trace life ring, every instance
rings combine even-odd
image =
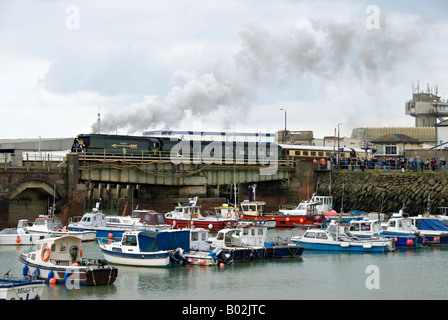
[[[230,211],[228,211],[227,216],[227,218],[231,218],[232,215]]]
[[[236,210],[235,212],[235,216],[238,217],[240,216],[239,210]]]
[[[46,262],[47,261],[49,260],[50,256],[50,249],[49,247],[45,247],[42,251],[41,253],[41,257],[42,261]]]

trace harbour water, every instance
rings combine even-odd
[[[447,276],[448,248],[436,247],[424,247],[416,249],[404,249],[394,252],[373,254],[357,253],[337,253],[305,251],[301,258],[260,260],[216,267],[194,266],[190,265],[165,268],[151,268],[119,266],[118,278],[114,284],[109,286],[87,287],[68,289],[64,285],[46,286],[42,300],[223,300],[260,300],[295,300],[302,299],[313,300],[317,299],[330,300],[364,300],[425,299],[435,300],[448,298]],[[18,260],[19,253],[32,249],[27,246],[1,246],[0,251],[0,272],[21,275],[23,266]],[[84,256],[101,258],[102,254],[95,242],[83,243]],[[269,230],[269,237],[287,238],[297,234],[297,228],[283,230]]]

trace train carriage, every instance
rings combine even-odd
[[[287,145],[281,144],[280,146],[282,149],[284,159],[293,159],[310,162],[316,160],[323,159],[321,158],[327,159],[330,157],[336,158],[338,154],[338,148],[333,147],[319,146],[293,145]],[[359,148],[352,148],[344,147],[339,149],[339,155],[340,159],[344,159],[348,158],[353,159],[369,159],[371,156],[371,151]]]

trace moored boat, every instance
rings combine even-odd
[[[0,278],[0,300],[41,300],[45,284],[44,280],[33,280],[27,277],[23,277],[11,278],[12,277],[8,276]]]
[[[334,221],[332,221],[327,229],[311,228],[305,231],[303,235],[299,236],[294,236],[290,239],[295,243],[299,244],[306,249],[312,250],[335,251],[358,252],[383,252],[394,251],[395,249],[394,241],[391,239],[382,238],[376,239],[361,239],[352,235],[348,230],[348,226],[341,225]]]
[[[235,207],[225,206],[215,208],[215,214],[207,215],[202,214],[200,208],[197,204],[198,197],[193,198],[189,198],[189,203],[182,204],[178,204],[173,211],[166,213],[165,216],[167,223],[176,229],[181,229],[193,226],[197,228],[204,228],[216,231],[220,230],[237,222],[239,215],[239,209]]]
[[[146,225],[147,225],[159,228],[169,228],[171,227],[167,222],[165,218],[165,214],[152,210],[139,209],[135,209],[132,213],[132,217],[137,218],[138,218],[140,222]]]
[[[123,234],[121,240],[112,242],[106,241],[99,241],[99,246],[107,261],[114,264],[148,267],[164,267],[177,264],[185,264],[185,259],[182,255],[184,251],[189,251],[189,230],[126,230]]]
[[[27,231],[28,223],[28,219],[22,219],[18,221],[17,228],[6,228],[0,231],[0,245],[31,245],[35,243],[39,239],[43,239],[48,235],[40,234],[33,234]]]
[[[265,212],[266,208],[266,201],[257,201],[255,195],[255,186],[252,186],[249,190],[249,200],[244,200],[241,204],[241,220],[256,222],[263,221],[270,221],[275,220],[276,222],[275,227],[300,227],[321,226],[323,223],[323,214],[318,214],[317,206],[322,204],[314,199],[300,203],[296,209],[292,210],[281,210],[277,212],[273,212],[269,213]]]
[[[73,287],[80,285],[92,286],[99,285],[113,284],[118,274],[118,268],[107,266],[107,261],[102,259],[92,259],[84,258],[81,246],[81,238],[74,236],[67,235],[65,236],[42,239],[36,242],[34,250],[22,253],[19,257],[19,261],[24,264],[23,271],[23,275],[32,277],[36,279],[46,280],[50,282],[64,283]]]
[[[209,235],[210,231],[208,229],[198,228],[189,228],[190,236],[190,252],[184,252],[184,256],[187,260],[189,264],[196,265],[210,266],[214,266],[220,264],[233,264],[234,260],[220,248],[212,249],[211,245],[211,241],[209,241]]]
[[[70,235],[77,236],[83,241],[94,241],[96,237],[96,232],[91,230],[69,230],[63,226],[62,219],[54,215],[52,207],[49,211],[48,215],[39,215],[35,220],[32,225],[24,227],[26,231],[32,234],[43,235],[59,236]]]
[[[96,232],[96,238],[121,238],[126,229],[130,229],[145,230],[149,227],[139,222],[136,225],[135,220],[125,220],[129,223],[120,223],[118,219],[118,223],[109,222],[109,225],[106,221],[106,215],[101,211],[99,207],[99,203],[97,203],[95,207],[91,211],[86,213],[81,217],[71,217],[68,226],[69,231],[84,232]]]
[[[349,229],[350,233],[360,238],[365,238],[367,239],[380,237],[389,238],[393,239],[395,243],[395,247],[400,248],[415,248],[422,247],[423,243],[425,240],[423,236],[411,229],[406,232],[393,232],[391,229],[390,232],[384,232],[378,219],[370,219],[366,218],[362,220],[354,220],[350,221],[350,227]]]
[[[285,241],[278,243],[269,241],[266,234],[267,228],[266,226],[250,223],[245,223],[239,225],[234,228],[228,228],[220,230],[214,238],[210,238],[212,248],[219,248],[230,255],[235,261],[245,261],[253,259],[277,258],[296,257],[300,257],[303,251],[302,247],[293,243]]]

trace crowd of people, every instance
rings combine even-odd
[[[339,165],[339,169],[363,170],[380,170],[384,171],[391,170],[414,171],[414,172],[421,171],[441,171],[446,172],[446,160],[442,157],[439,161],[435,158],[423,160],[418,157],[412,158],[398,157],[400,158],[391,158],[381,157],[377,158],[373,157],[367,160],[364,158],[341,158]],[[337,159],[334,157],[330,157],[326,159],[322,158],[319,160],[315,159],[314,162],[319,164],[321,169],[338,169]]]

